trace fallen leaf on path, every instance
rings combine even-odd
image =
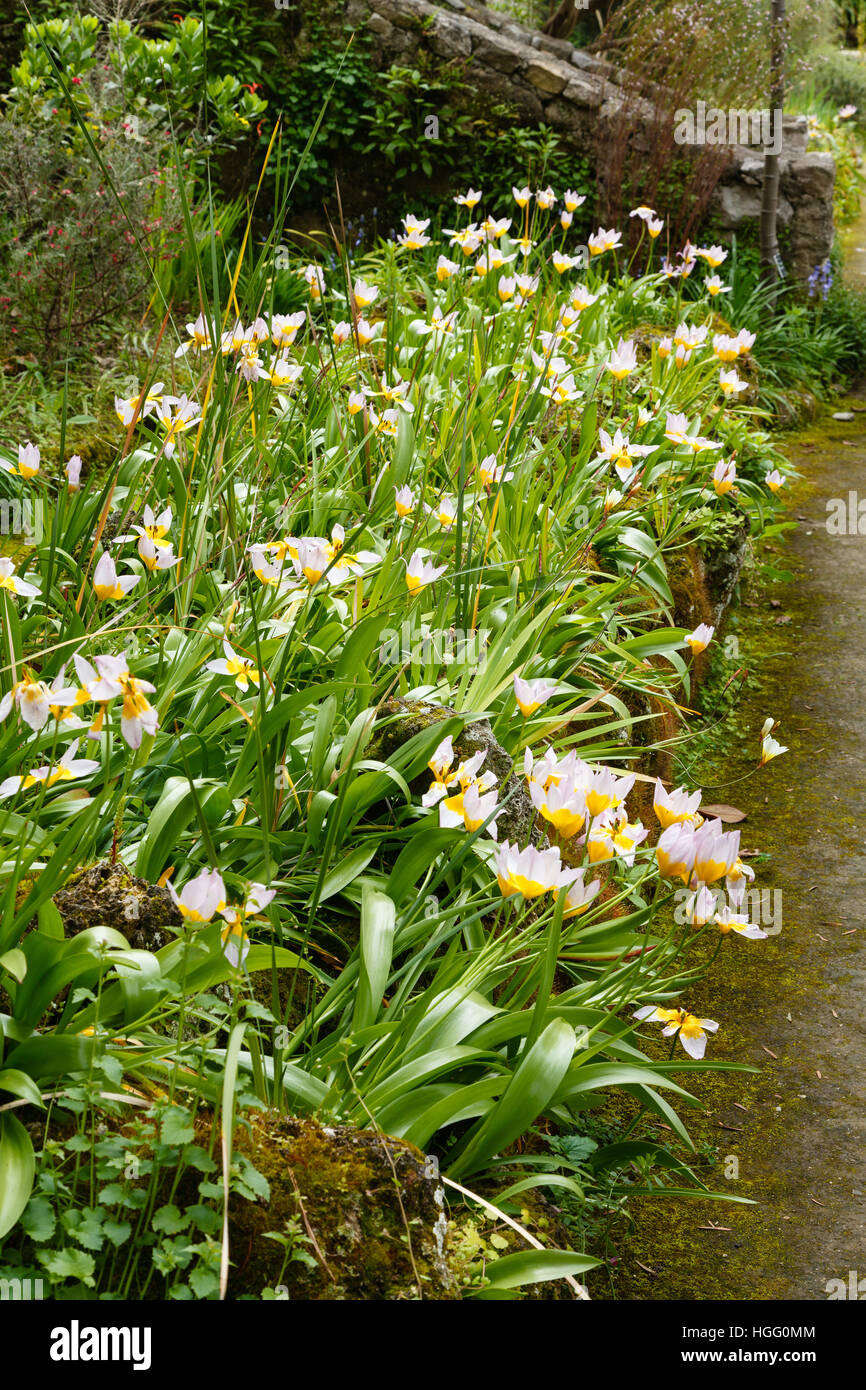
[[[728,824],[735,824],[747,818],[747,813],[733,806],[722,803],[701,806],[701,813],[710,816],[715,817]]]

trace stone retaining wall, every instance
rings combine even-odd
[[[424,0],[343,0],[347,19],[357,28],[366,28],[373,36],[373,56],[383,65],[411,63],[422,47],[444,60],[462,59],[467,63],[467,78],[480,91],[514,107],[526,123],[548,123],[575,152],[591,154],[597,167],[603,172],[605,144],[626,101],[615,67],[574,48],[570,42],[541,35],[469,0],[444,0],[440,5]],[[788,231],[787,272],[801,281],[829,255],[833,237],[832,199],[835,169],[831,154],[806,151],[806,123],[803,117],[785,119],[781,158],[779,227]],[[761,150],[735,144],[709,209],[727,231],[736,231],[759,217],[763,160]],[[645,99],[647,132],[652,124],[653,105]],[[636,98],[628,97],[629,121],[634,119]]]

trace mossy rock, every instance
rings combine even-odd
[[[268,1113],[248,1115],[235,1129],[235,1150],[246,1154],[269,1183],[270,1199],[253,1202],[234,1199],[229,1207],[229,1233],[232,1267],[229,1279],[229,1297],[261,1297],[266,1290],[284,1287],[290,1300],[376,1301],[459,1300],[461,1284],[448,1259],[448,1225],[444,1212],[444,1198],[436,1163],[406,1141],[347,1126],[326,1127],[312,1119],[289,1118]],[[282,1233],[285,1223],[299,1216],[314,1238],[314,1265],[292,1260],[284,1270],[281,1244],[266,1237],[267,1232]]]
[[[699,546],[704,587],[712,606],[712,621],[715,626],[720,624],[732,603],[746,559],[750,526],[748,516],[737,511],[728,514],[729,525],[724,532],[710,538]]]
[[[155,951],[168,944],[176,934],[170,929],[182,926],[182,918],[168,890],[135,876],[121,863],[104,861],[75,873],[52,899],[64,923],[65,934],[70,937],[90,928],[101,926],[114,928],[126,938],[132,948]]]
[[[525,846],[531,838],[533,843],[544,846],[548,841],[537,823],[537,813],[520,776],[514,772],[514,761],[495,738],[487,718],[468,722],[453,739],[454,752],[464,761],[483,749],[486,755],[482,770],[496,774],[500,804],[510,799],[497,820],[499,839]],[[413,737],[434,725],[461,716],[449,707],[392,697],[381,704],[380,714],[387,722],[377,729],[366,753],[367,757],[384,761]],[[425,771],[413,780],[409,788],[420,795],[429,787],[431,774]]]

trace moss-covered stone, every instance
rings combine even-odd
[[[228,1215],[232,1268],[229,1281],[229,1296],[261,1296],[265,1290],[285,1286],[290,1300],[451,1300],[460,1298],[459,1279],[449,1260],[448,1224],[444,1214],[444,1196],[435,1162],[405,1141],[346,1126],[327,1127],[311,1119],[288,1118],[271,1114],[251,1114],[235,1128],[235,1149],[249,1157],[270,1186],[269,1202],[232,1199]],[[283,1233],[286,1223],[299,1216],[306,1231],[312,1233],[315,1264],[291,1260],[283,1269],[283,1248],[265,1233]]]
[[[453,740],[454,751],[464,760],[483,750],[486,755],[482,770],[494,773],[498,780],[500,804],[508,801],[498,819],[499,839],[526,845],[531,837],[535,844],[547,844],[546,837],[538,825],[536,811],[520,776],[514,773],[513,760],[495,738],[488,719],[468,722]],[[380,715],[384,721],[377,730],[367,752],[368,757],[385,761],[413,737],[434,725],[460,716],[453,709],[431,703],[427,704],[395,697],[384,702],[380,708]],[[412,783],[412,790],[421,793],[429,786],[430,776],[425,772]]]
[[[135,876],[121,863],[104,861],[77,872],[67,882],[65,887],[54,895],[53,901],[63,920],[66,936],[73,936],[84,930],[100,926],[111,927],[122,933],[134,949],[157,951],[173,939],[174,933],[169,929],[182,926],[182,918],[167,889]]]

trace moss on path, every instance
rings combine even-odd
[[[713,743],[705,801],[730,801],[749,813],[741,828],[744,849],[762,851],[756,886],[781,893],[782,932],[764,941],[726,940],[713,970],[688,997],[691,1010],[720,1021],[711,1056],[758,1066],[759,1074],[719,1073],[690,1079],[702,1108],[685,1117],[699,1150],[717,1150],[717,1162],[701,1171],[710,1186],[755,1200],[752,1208],[702,1200],[633,1199],[636,1233],[623,1243],[614,1296],[626,1299],[684,1300],[825,1299],[828,1281],[866,1270],[866,722],[866,501],[862,536],[852,518],[853,534],[829,534],[827,501],[866,493],[866,404],[857,398],[853,422],[835,422],[829,415],[807,434],[788,437],[786,451],[805,477],[791,491],[789,517],[796,525],[769,559],[794,577],[751,586],[728,631],[739,639],[739,663],[751,672],[722,740]],[[738,781],[754,764],[760,726],[769,713],[782,722],[776,734],[791,750],[748,781]]]

